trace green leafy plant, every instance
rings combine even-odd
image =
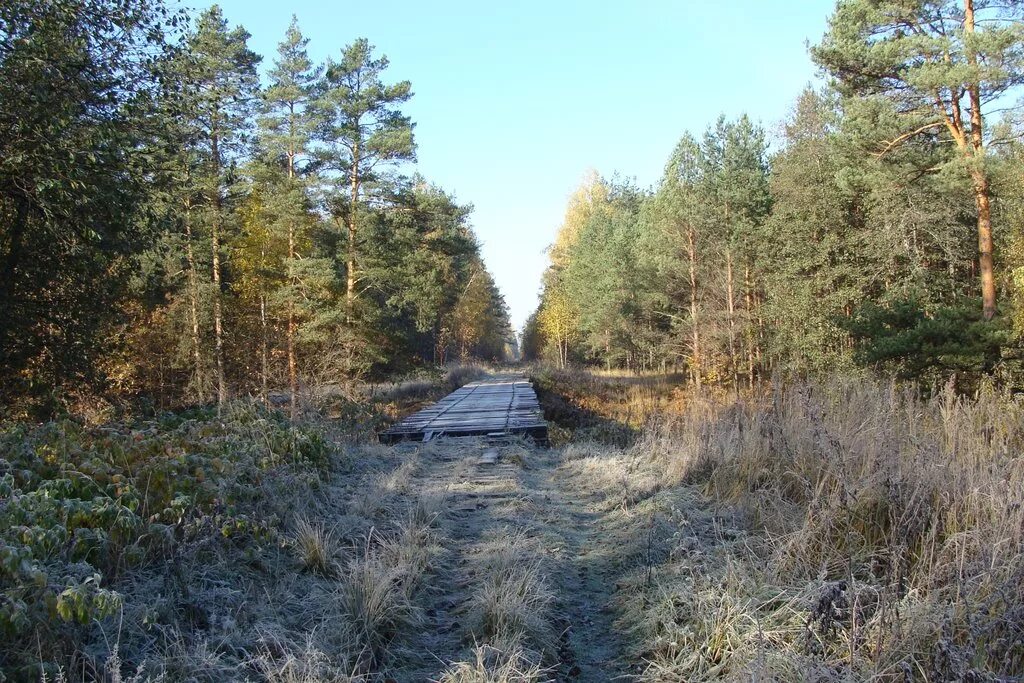
[[[9,646],[0,664],[20,670],[34,670],[40,651],[55,665],[85,636],[89,626],[119,614],[123,600],[116,587],[121,574],[170,556],[176,547],[204,538],[243,547],[274,544],[278,520],[254,507],[261,497],[259,489],[286,471],[310,473],[313,482],[327,466],[330,454],[326,440],[314,426],[296,426],[280,415],[248,404],[237,404],[220,421],[201,411],[194,416],[164,416],[154,421],[89,428],[70,420],[36,425],[14,424],[0,426],[0,632]]]

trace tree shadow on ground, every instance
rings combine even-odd
[[[619,447],[627,447],[633,444],[639,435],[640,430],[622,421],[602,415],[591,408],[583,405],[568,392],[562,391],[556,381],[544,377],[532,379],[545,419],[549,424],[549,439],[552,446],[561,446],[571,442],[593,441]]]

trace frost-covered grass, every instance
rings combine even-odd
[[[373,445],[339,421],[309,417],[298,424],[251,404],[236,404],[222,416],[196,410],[154,420],[89,427],[73,421],[4,425],[0,434],[0,670],[10,680],[375,681],[416,671],[444,681],[546,681],[576,660],[589,673],[602,659],[564,650],[589,644],[558,638],[565,625],[609,638],[591,647],[642,680],[1016,680],[1024,672],[1024,401],[988,388],[972,398],[944,391],[927,400],[896,386],[861,380],[779,384],[742,398],[687,394],[670,382],[634,385],[617,378],[592,378],[581,384],[561,373],[556,384],[568,445],[552,452],[514,451],[530,488],[448,519],[444,497],[475,494],[473,444],[438,441],[408,450]],[[582,604],[601,611],[605,626],[589,630]],[[582,546],[564,557],[555,549],[573,539]],[[574,601],[565,586],[592,593]],[[586,518],[587,530],[564,526]]]
[[[863,380],[838,381],[781,385],[741,401],[688,396],[678,409],[651,420],[629,449],[584,442],[570,446],[561,472],[574,486],[599,493],[605,513],[622,519],[627,532],[608,543],[632,543],[643,565],[625,574],[618,596],[619,627],[630,635],[635,661],[643,661],[645,680],[1016,680],[1024,671],[1024,401],[990,389],[968,399],[948,390],[926,400],[911,391]]]
[[[0,680],[215,680],[313,681],[318,680],[361,680],[386,665],[394,638],[415,622],[415,599],[434,548],[431,516],[391,484],[409,476],[415,462],[380,447],[353,443],[337,433],[338,423],[311,418],[294,425],[280,413],[238,402],[218,418],[213,411],[195,410],[154,420],[89,427],[71,420],[33,425],[7,424],[0,434]]]

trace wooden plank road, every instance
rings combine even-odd
[[[522,377],[509,376],[493,378],[467,384],[436,403],[408,417],[380,434],[380,443],[390,444],[405,441],[423,441],[438,437],[524,435],[541,444],[547,444],[547,427],[535,392],[529,381]]]

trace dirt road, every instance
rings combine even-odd
[[[476,662],[477,657],[498,657],[497,650],[473,647],[486,642],[504,653],[522,653],[508,668],[546,670],[537,680],[580,681],[625,680],[626,671],[621,659],[626,645],[616,629],[611,603],[617,578],[629,565],[632,552],[628,544],[609,543],[607,521],[597,506],[598,497],[580,490],[578,483],[560,469],[564,453],[560,450],[536,449],[520,439],[491,444],[483,439],[457,439],[400,446],[415,465],[409,473],[408,495],[444,502],[436,507],[442,548],[434,566],[425,600],[426,623],[418,635],[405,645],[412,654],[409,665],[394,673],[396,680],[436,680],[452,662]]]

